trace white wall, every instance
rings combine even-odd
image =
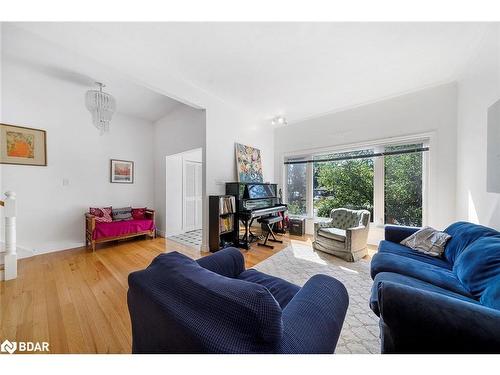
[[[500,229],[500,194],[487,192],[486,185],[487,177],[487,109],[496,101],[500,99],[500,26],[492,25],[483,40],[478,52],[458,82],[458,137],[457,160],[458,169],[457,176],[457,215],[459,219],[467,220]]]
[[[183,221],[183,199],[184,179],[183,175],[184,171],[184,162],[186,161],[203,162],[202,149],[198,147],[198,149],[172,155],[166,156],[166,189],[165,193],[166,197],[166,221],[165,236],[175,235],[184,232]]]
[[[111,124],[111,133],[102,137],[92,124],[90,114],[84,106],[84,88],[43,74],[10,62],[5,58],[2,67],[3,79],[2,122],[47,130],[47,167],[3,165],[3,189],[16,191],[18,200],[18,244],[37,253],[81,246],[84,242],[84,214],[90,206],[153,206],[153,124],[143,120],[116,114]],[[113,184],[109,182],[110,158],[132,160],[135,164],[134,184]],[[69,179],[69,186],[63,186],[63,179]]]
[[[198,148],[204,149],[205,145],[205,111],[196,109],[186,105],[180,104],[176,109],[154,124],[154,149],[155,173],[154,200],[157,213],[157,225],[159,229],[160,235],[165,236],[167,231],[166,194],[166,184],[168,183],[173,193],[180,187],[176,182],[178,180],[168,181],[166,174],[166,156],[177,154]],[[177,222],[172,218],[176,213],[169,212],[173,228],[169,234],[178,231]],[[178,165],[172,158],[171,164]],[[173,212],[178,212],[174,205]]]
[[[431,150],[429,154],[430,160],[428,203],[428,224],[441,229],[455,219],[456,145],[456,105],[457,89],[455,84],[447,84],[396,97],[378,102],[308,120],[277,129],[275,136],[275,175],[282,179],[284,154],[373,141],[394,137],[400,137],[424,133],[432,133]],[[371,242],[377,242],[381,237],[381,229],[375,236],[371,235]],[[311,225],[307,226],[311,233]]]

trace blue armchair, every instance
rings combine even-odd
[[[453,237],[447,243],[443,258],[431,257],[403,246],[399,242],[420,228],[414,228],[391,226],[386,227],[385,240],[380,243],[378,253],[372,258],[371,273],[374,280],[370,302],[371,308],[380,318],[382,353],[500,353],[500,233],[493,229],[465,222],[456,222],[444,230]]]
[[[301,288],[284,280],[251,269],[245,270],[244,259],[240,251],[234,248],[228,248],[196,261],[176,252],[159,255],[145,270],[134,272],[129,275],[128,305],[132,323],[132,353],[334,353],[348,305],[348,294],[342,283],[326,275],[315,275]]]

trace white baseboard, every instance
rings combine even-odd
[[[22,246],[16,246],[16,250],[17,258],[20,259],[27,258],[31,257],[35,255],[33,251],[32,250]],[[5,250],[5,246],[4,242],[0,242],[0,264],[4,264],[4,260],[3,255]]]
[[[84,242],[63,242],[52,245],[47,245],[40,247],[30,248],[26,246],[18,245],[16,251],[18,259],[22,259],[27,258],[38,255],[44,254],[77,248],[86,246]],[[4,243],[0,243],[0,252],[2,252],[4,248]],[[0,257],[0,264],[3,264],[3,259],[4,258]]]

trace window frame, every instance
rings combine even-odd
[[[348,152],[371,149],[375,152],[382,152],[386,146],[404,145],[407,144],[422,143],[424,147],[430,147],[432,141],[433,133],[427,133],[408,136],[388,138],[370,142],[329,147],[325,147],[320,149],[298,152],[284,153],[282,157],[282,180],[283,202],[288,202],[287,188],[288,174],[287,166],[283,163],[290,159],[311,159],[323,155],[342,152]],[[385,227],[385,193],[384,189],[385,181],[385,170],[384,157],[376,157],[374,160],[374,173],[373,218],[370,220],[375,227]],[[422,153],[422,226],[427,225],[428,219],[428,193],[430,169],[430,163],[432,147],[428,151]],[[306,215],[292,215],[294,216],[313,220],[322,219],[314,214],[313,187],[313,171],[314,163],[308,163],[306,174]]]

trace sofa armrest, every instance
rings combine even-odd
[[[95,215],[93,215],[89,213],[85,213],[86,230],[92,232],[95,228]]]
[[[352,250],[364,249],[367,245],[367,240],[368,236],[369,228],[368,226],[357,226],[359,227],[348,228],[346,231],[346,240]]]
[[[385,240],[390,241],[396,243],[400,243],[404,239],[421,229],[420,227],[399,226],[397,225],[385,225]]]
[[[378,297],[381,321],[382,345],[382,353],[500,353],[500,311],[485,307],[479,304],[456,299],[433,292],[423,290],[388,281],[379,283],[378,290]]]
[[[228,247],[208,256],[198,259],[197,261],[200,266],[206,269],[226,277],[235,278],[246,269],[243,254],[237,249],[232,247]]]
[[[155,221],[155,210],[151,209],[146,209],[144,213],[144,217],[150,219],[152,219],[154,223]]]
[[[290,301],[283,311],[283,338],[279,349],[280,353],[294,354],[313,353],[319,354],[326,353],[333,353],[335,349],[343,324],[348,305],[348,292],[341,282],[329,276],[323,275],[316,275],[309,279],[300,291]]]

